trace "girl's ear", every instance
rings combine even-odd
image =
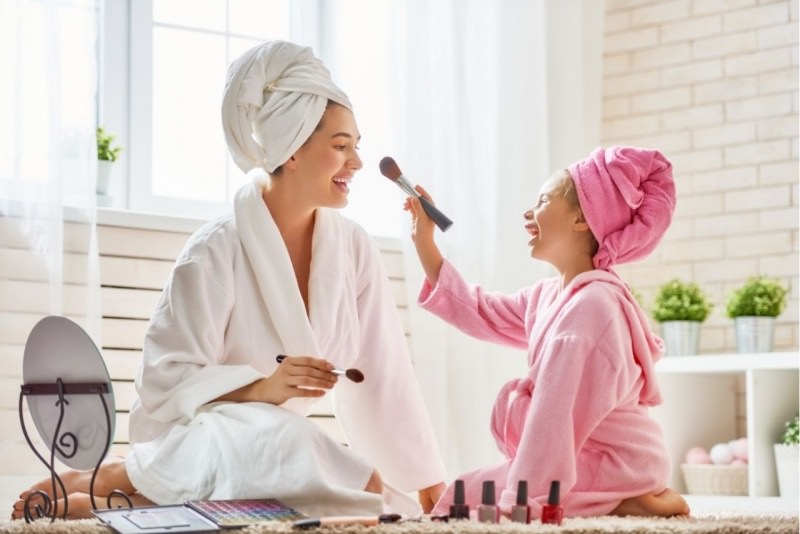
[[[585,219],[583,212],[579,210],[576,218],[573,224],[573,229],[579,232],[590,231],[589,226]]]

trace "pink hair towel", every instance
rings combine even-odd
[[[627,146],[617,146],[608,148],[598,147],[585,159],[572,164],[568,170],[574,181],[583,213],[592,232],[600,245],[593,259],[595,268],[605,269],[619,263],[631,262],[646,257],[658,245],[671,222],[676,202],[671,163],[657,150]]]

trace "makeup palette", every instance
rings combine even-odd
[[[203,515],[222,528],[236,528],[260,523],[266,521],[285,521],[303,519],[307,517],[277,499],[257,499],[245,500],[222,500],[188,501],[186,505]]]

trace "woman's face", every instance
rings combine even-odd
[[[347,196],[349,192],[349,184],[355,172],[362,167],[362,162],[357,152],[357,147],[360,137],[353,113],[342,105],[330,104],[323,115],[320,125],[308,140],[293,156],[296,174],[293,178],[301,189],[300,193],[316,207],[342,208],[347,205]]]
[[[580,218],[580,211],[567,200],[563,192],[562,182],[563,178],[558,174],[549,178],[543,185],[539,193],[534,208],[523,213],[525,228],[531,238],[528,244],[531,248],[531,256],[538,259],[549,262],[558,268],[562,260],[567,257],[570,250],[575,247],[575,224]]]

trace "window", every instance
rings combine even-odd
[[[402,193],[378,173],[377,161],[391,152],[393,141],[390,68],[386,53],[391,49],[387,30],[391,15],[388,3],[369,0],[349,0],[345,2],[318,2],[305,0],[139,0],[129,3],[130,61],[128,113],[129,145],[127,152],[129,167],[128,206],[131,210],[208,218],[230,209],[232,198],[245,179],[228,154],[220,121],[220,105],[227,65],[241,53],[264,40],[285,39],[311,46],[329,67],[336,82],[347,92],[353,102],[362,137],[361,153],[365,168],[356,176],[344,214],[358,221],[373,235],[398,236],[402,225]]]

